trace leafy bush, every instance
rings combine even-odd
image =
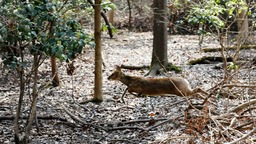
[[[54,56],[62,60],[69,60],[74,58],[77,53],[81,53],[82,49],[85,45],[93,46],[92,37],[90,34],[86,34],[78,20],[69,13],[76,13],[71,9],[67,8],[73,7],[72,3],[66,3],[58,1],[36,0],[35,1],[25,2],[10,2],[2,3],[0,7],[0,39],[1,37],[0,43],[1,51],[6,51],[10,52],[9,48],[18,52],[18,53],[25,52],[29,52],[29,54],[43,53],[48,56]]]

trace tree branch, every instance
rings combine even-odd
[[[105,22],[107,26],[110,38],[113,38],[113,31],[112,33],[111,25],[110,25],[106,16],[102,11],[101,14],[101,15]],[[91,4],[91,6],[95,9],[94,3],[90,0],[86,0]]]

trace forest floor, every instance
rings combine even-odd
[[[243,113],[227,112],[239,105],[256,99],[255,88],[244,88],[236,87],[223,90],[231,96],[236,98],[231,99],[214,93],[211,100],[214,101],[215,105],[209,104],[203,107],[203,110],[197,110],[193,109],[188,112],[184,111],[188,108],[189,104],[186,98],[175,96],[163,96],[141,97],[139,98],[127,93],[125,96],[125,104],[121,102],[120,98],[126,87],[118,81],[108,81],[107,78],[113,71],[116,65],[126,65],[135,66],[150,65],[152,53],[153,36],[152,32],[137,33],[125,31],[119,31],[112,40],[104,33],[102,44],[102,50],[104,64],[107,65],[103,69],[103,92],[104,102],[98,104],[90,103],[81,105],[77,103],[92,98],[94,90],[94,49],[86,48],[83,54],[76,59],[74,64],[76,68],[73,76],[66,75],[66,63],[59,63],[59,74],[61,81],[61,86],[53,88],[51,87],[40,90],[39,99],[37,106],[37,116],[43,117],[38,119],[39,133],[34,124],[31,133],[31,143],[126,143],[211,143],[209,142],[221,143],[235,140],[248,134],[242,141],[242,143],[249,143],[256,142],[256,136],[249,132],[255,132],[255,120],[256,118],[255,105],[249,105]],[[192,88],[199,87],[212,93],[210,89],[219,84],[223,77],[223,69],[218,69],[220,64],[212,64],[188,65],[189,61],[205,56],[220,56],[220,52],[207,53],[201,52],[198,43],[198,36],[188,35],[170,35],[168,38],[168,58],[169,62],[183,68],[181,73],[170,72],[166,73],[167,76],[178,77],[183,77],[188,80]],[[18,102],[19,92],[19,85],[13,71],[1,69],[0,84],[0,117],[9,116],[14,116]],[[255,65],[245,65],[237,75],[236,84],[248,84],[256,82],[256,76]],[[8,143],[13,142],[13,120],[0,120],[0,143]],[[40,68],[40,80],[39,85],[51,82],[51,69],[49,60],[46,60]],[[252,49],[248,50],[241,50],[240,55],[242,60],[250,60],[256,57],[256,51]],[[212,37],[205,37],[203,42],[202,47],[219,47],[219,42]],[[22,115],[27,116],[29,112],[30,102],[29,92],[32,90],[28,88],[26,90],[25,104],[22,108]],[[149,69],[135,70],[122,69],[126,74],[138,76],[144,76]],[[64,109],[68,110],[75,116],[89,125],[83,125],[70,117]],[[202,102],[201,99],[195,98],[189,101],[196,102]],[[26,120],[22,119],[21,131],[25,126]],[[240,126],[247,123],[247,127]]]

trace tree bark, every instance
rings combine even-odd
[[[129,18],[128,25],[129,23],[128,28],[130,31],[132,27],[131,24],[132,16],[131,5],[130,0],[127,0],[128,7],[129,11]]]
[[[114,9],[113,9],[109,11],[109,24],[110,22],[113,26],[114,18]],[[113,1],[115,0],[110,0],[111,3],[115,2]]]
[[[95,12],[94,16],[95,24],[95,33],[94,31],[95,39],[95,71],[94,92],[94,96],[93,101],[96,102],[101,102],[103,101],[102,90],[102,62],[101,45],[101,12],[100,14],[101,10],[100,3],[101,5],[101,0],[95,0]]]
[[[16,112],[14,123],[14,135],[15,143],[18,144],[20,143],[19,132],[19,121],[21,114],[21,109],[24,95],[25,91],[25,86],[24,73],[24,69],[22,65],[19,70],[18,68],[17,71],[19,73],[20,85],[20,93],[19,100]],[[24,57],[23,52],[21,52],[21,61],[24,62],[23,59]]]
[[[154,0],[153,4],[154,12],[154,17],[153,36],[154,34],[153,43],[153,48],[151,66],[150,75],[156,75],[157,71],[162,67],[166,67],[168,63],[167,54],[167,16],[167,1],[165,0]]]
[[[34,76],[33,81],[34,79],[33,84],[34,82],[33,87],[33,93],[32,91],[33,99],[32,104],[31,104],[29,116],[27,120],[27,124],[25,130],[25,135],[23,141],[23,143],[27,144],[28,142],[29,144],[29,140],[30,132],[34,119],[35,121],[36,115],[36,107],[38,100],[38,84],[37,86],[38,80],[38,74],[39,60],[38,55],[34,55]]]
[[[110,25],[108,20],[107,17],[104,12],[100,12],[101,15],[105,22],[108,27],[108,30],[110,38],[113,38],[113,34],[112,30],[111,25]],[[95,11],[95,6],[93,2],[91,1],[93,0],[87,0],[91,5],[94,9]]]
[[[58,75],[58,69],[56,61],[56,57],[55,56],[51,56],[51,64],[52,72],[52,76],[53,80],[52,78],[52,84],[54,87],[59,86],[60,81]]]
[[[238,59],[239,55],[240,48],[245,42],[246,44],[247,39],[249,35],[249,32],[248,28],[249,30],[248,19],[248,13],[247,15],[248,10],[241,10],[241,11],[240,13],[238,9],[237,20],[238,31],[237,42],[237,48],[236,52],[234,56],[234,60]],[[246,4],[246,1],[245,2]]]

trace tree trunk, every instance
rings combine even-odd
[[[25,86],[24,73],[24,69],[22,65],[19,70],[18,68],[17,71],[19,73],[20,85],[20,93],[19,100],[17,108],[15,117],[14,122],[14,135],[15,143],[18,144],[20,143],[19,132],[19,119],[21,115],[21,109],[24,95],[25,91]],[[23,52],[21,52],[21,61],[23,64],[24,60],[23,62],[24,55],[23,57]]]
[[[110,22],[113,26],[114,18],[114,9],[113,9],[109,11],[109,24]],[[115,0],[110,0],[111,3],[115,2],[113,1]]]
[[[247,39],[249,35],[249,32],[248,27],[249,29],[248,22],[248,13],[247,15],[248,10],[241,10],[240,14],[238,9],[237,20],[238,31],[237,42],[237,48],[236,52],[234,56],[234,61],[236,61],[236,60],[239,56],[240,47],[245,43],[246,43]],[[246,4],[246,1],[245,2]]]
[[[131,24],[132,16],[131,5],[130,0],[127,0],[128,7],[129,11],[129,16],[128,27],[129,31],[130,31],[132,27]]]
[[[95,34],[94,32],[95,38],[95,71],[94,92],[94,96],[93,101],[96,102],[101,102],[103,101],[102,90],[102,62],[101,45],[101,13],[100,15],[101,10],[100,3],[101,5],[101,0],[95,0],[95,12],[94,16],[95,22]]]
[[[166,67],[168,63],[167,54],[167,16],[167,1],[165,0],[154,0],[153,4],[154,12],[154,17],[153,36],[154,34],[153,43],[153,48],[151,66],[150,75],[156,75],[157,71],[162,67]]]
[[[23,142],[24,143],[26,144],[30,142],[29,141],[30,132],[34,119],[35,121],[36,113],[36,107],[38,100],[38,85],[37,87],[38,79],[38,74],[39,60],[38,55],[34,55],[34,65],[33,69],[34,68],[33,89],[32,96],[33,94],[33,100],[31,105],[30,110],[29,116],[27,120],[27,124],[25,130],[25,134]]]
[[[52,78],[52,84],[54,87],[59,86],[60,81],[58,75],[58,69],[56,61],[56,57],[55,56],[51,56],[51,64],[52,72],[52,76],[53,80]]]

